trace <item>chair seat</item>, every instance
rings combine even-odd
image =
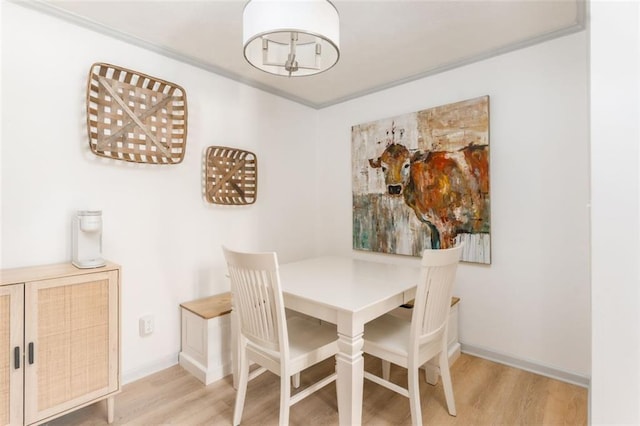
[[[323,360],[335,354],[338,350],[337,343],[337,330],[335,325],[320,322],[299,317],[293,317],[287,320],[287,324],[289,337],[291,365],[294,372],[301,371],[301,366],[314,364]]]
[[[402,318],[390,314],[386,314],[366,324],[364,334],[364,352],[383,359],[388,359],[395,364],[407,368],[411,323]],[[441,350],[441,339],[437,338],[441,334],[433,336],[433,340],[425,342],[420,346],[418,358],[421,364],[436,356]]]
[[[407,350],[409,346],[410,330],[411,323],[391,315],[387,314],[380,317],[366,324],[364,331],[364,351],[378,357],[381,350],[385,354],[390,352],[401,357],[407,357],[408,353]]]
[[[289,365],[291,374],[297,373],[309,366],[319,362],[333,355],[337,352],[337,330],[334,324],[320,323],[321,322],[295,316],[287,319],[287,325],[289,340],[289,346],[290,356]],[[249,343],[247,348],[253,352],[264,357],[268,358],[273,361],[275,366],[278,363],[279,355],[278,353],[266,350]]]

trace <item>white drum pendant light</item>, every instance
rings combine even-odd
[[[243,32],[244,56],[250,64],[261,70],[272,74],[284,76],[307,76],[325,71],[335,65],[339,58],[339,17],[335,6],[327,0],[250,0],[245,6],[243,16]]]

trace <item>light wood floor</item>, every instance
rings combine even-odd
[[[441,383],[435,386],[427,385],[422,375],[420,385],[424,425],[587,425],[587,389],[464,354],[456,361],[451,370],[458,417],[448,416]],[[122,393],[116,397],[114,425],[231,425],[235,394],[230,376],[206,387],[178,365],[124,386]],[[363,409],[363,425],[410,425],[409,400],[365,379]],[[243,425],[274,425],[278,422],[279,379],[268,371],[249,383],[243,418]],[[293,406],[290,415],[290,425],[334,425],[338,423],[335,382]],[[106,425],[106,405],[103,401],[50,422],[49,425]],[[327,374],[335,365],[335,360],[328,360],[306,371],[301,376],[302,386]],[[392,366],[392,380],[406,387],[406,373],[400,367]],[[365,369],[380,374],[380,360],[365,356]]]

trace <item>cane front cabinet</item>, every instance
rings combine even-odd
[[[79,408],[107,398],[107,416],[110,424],[114,419],[114,395],[120,391],[120,266],[108,262],[105,267],[90,269],[79,269],[69,264],[61,264],[1,270],[0,291],[0,425],[31,425],[43,423]]]

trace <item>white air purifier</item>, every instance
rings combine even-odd
[[[102,257],[102,212],[98,210],[79,210],[73,219],[72,228],[72,264],[79,268],[93,268],[105,266],[105,261]]]

